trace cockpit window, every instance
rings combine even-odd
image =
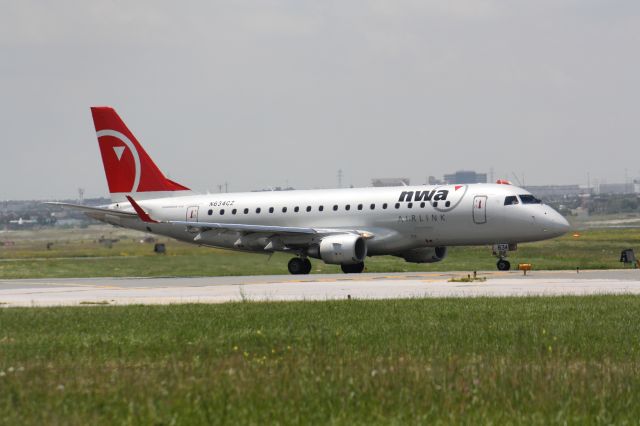
[[[519,204],[518,198],[515,196],[507,196],[505,199],[504,203],[505,207],[507,205],[512,205]]]
[[[543,202],[534,196],[529,194],[525,194],[519,196],[523,204],[540,204]]]

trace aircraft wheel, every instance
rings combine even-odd
[[[288,269],[290,273],[295,275],[308,273],[309,272],[305,272],[306,268],[305,260],[301,259],[302,258],[295,257],[290,260],[288,264]],[[310,263],[309,261],[309,265],[310,267]]]
[[[501,271],[506,271],[510,270],[510,262],[506,260],[502,259],[499,259],[497,263],[497,269]]]
[[[343,264],[342,263],[341,268],[344,273],[362,273],[364,269],[364,262],[359,262],[361,263],[353,264]]]
[[[308,274],[310,273],[312,269],[312,265],[309,259],[308,258],[304,258],[306,259],[303,259],[304,265],[304,269],[303,274]]]

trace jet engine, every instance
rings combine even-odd
[[[404,258],[406,262],[417,263],[432,263],[442,261],[446,257],[447,251],[447,247],[425,247],[423,248],[418,248],[407,251],[400,254],[397,256]]]
[[[367,253],[366,241],[361,236],[353,234],[343,234],[324,237],[319,244],[309,248],[308,255],[312,257],[321,259],[328,264],[341,264],[346,265],[351,264],[355,264],[363,262]]]

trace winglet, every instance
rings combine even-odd
[[[158,223],[158,221],[152,219],[137,203],[132,197],[127,195],[126,197],[129,202],[130,202],[138,216],[143,222],[152,223]]]

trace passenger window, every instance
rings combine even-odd
[[[311,206],[307,206],[306,209],[307,212],[310,212],[311,210]]]
[[[246,208],[244,210],[244,214],[248,214],[249,210],[250,209]]]
[[[543,202],[534,196],[529,194],[525,194],[523,195],[519,195],[520,199],[521,200],[523,204],[540,204]]]
[[[362,210],[363,206],[362,204],[358,204],[357,208],[358,210]]]
[[[286,213],[287,211],[287,207],[283,207],[282,210],[283,213]]]
[[[412,202],[409,202],[407,206],[408,208],[412,208],[413,204]]]
[[[383,203],[383,209],[387,209],[387,205],[388,207],[387,203]]]
[[[425,202],[421,202],[420,205],[421,208],[424,208],[425,206]]]
[[[258,215],[261,211],[261,208],[256,208],[256,212]]]
[[[224,215],[225,210],[223,209],[221,209],[219,213],[220,215]]]
[[[211,209],[208,210],[208,214],[210,217],[213,213],[213,210]]]
[[[337,211],[338,209],[338,205],[334,205],[333,208],[334,211]]]
[[[294,212],[297,212],[295,213],[299,212],[299,208],[297,205],[294,209]]]
[[[321,207],[320,205],[318,209],[321,213],[324,209],[324,208],[321,204]]]
[[[507,196],[505,199],[504,203],[505,207],[507,205],[514,205],[519,204],[518,198],[515,196]]]
[[[345,208],[345,210],[349,211],[350,209],[350,205],[346,205]]]
[[[370,207],[371,210],[374,210],[375,208],[375,204],[371,204]]]
[[[269,209],[269,213],[273,213],[274,211],[274,207],[270,207]]]
[[[400,205],[400,203],[396,203],[395,206],[396,209],[399,209]]]
[[[232,212],[233,216],[234,215],[237,213],[237,209],[233,209]]]

